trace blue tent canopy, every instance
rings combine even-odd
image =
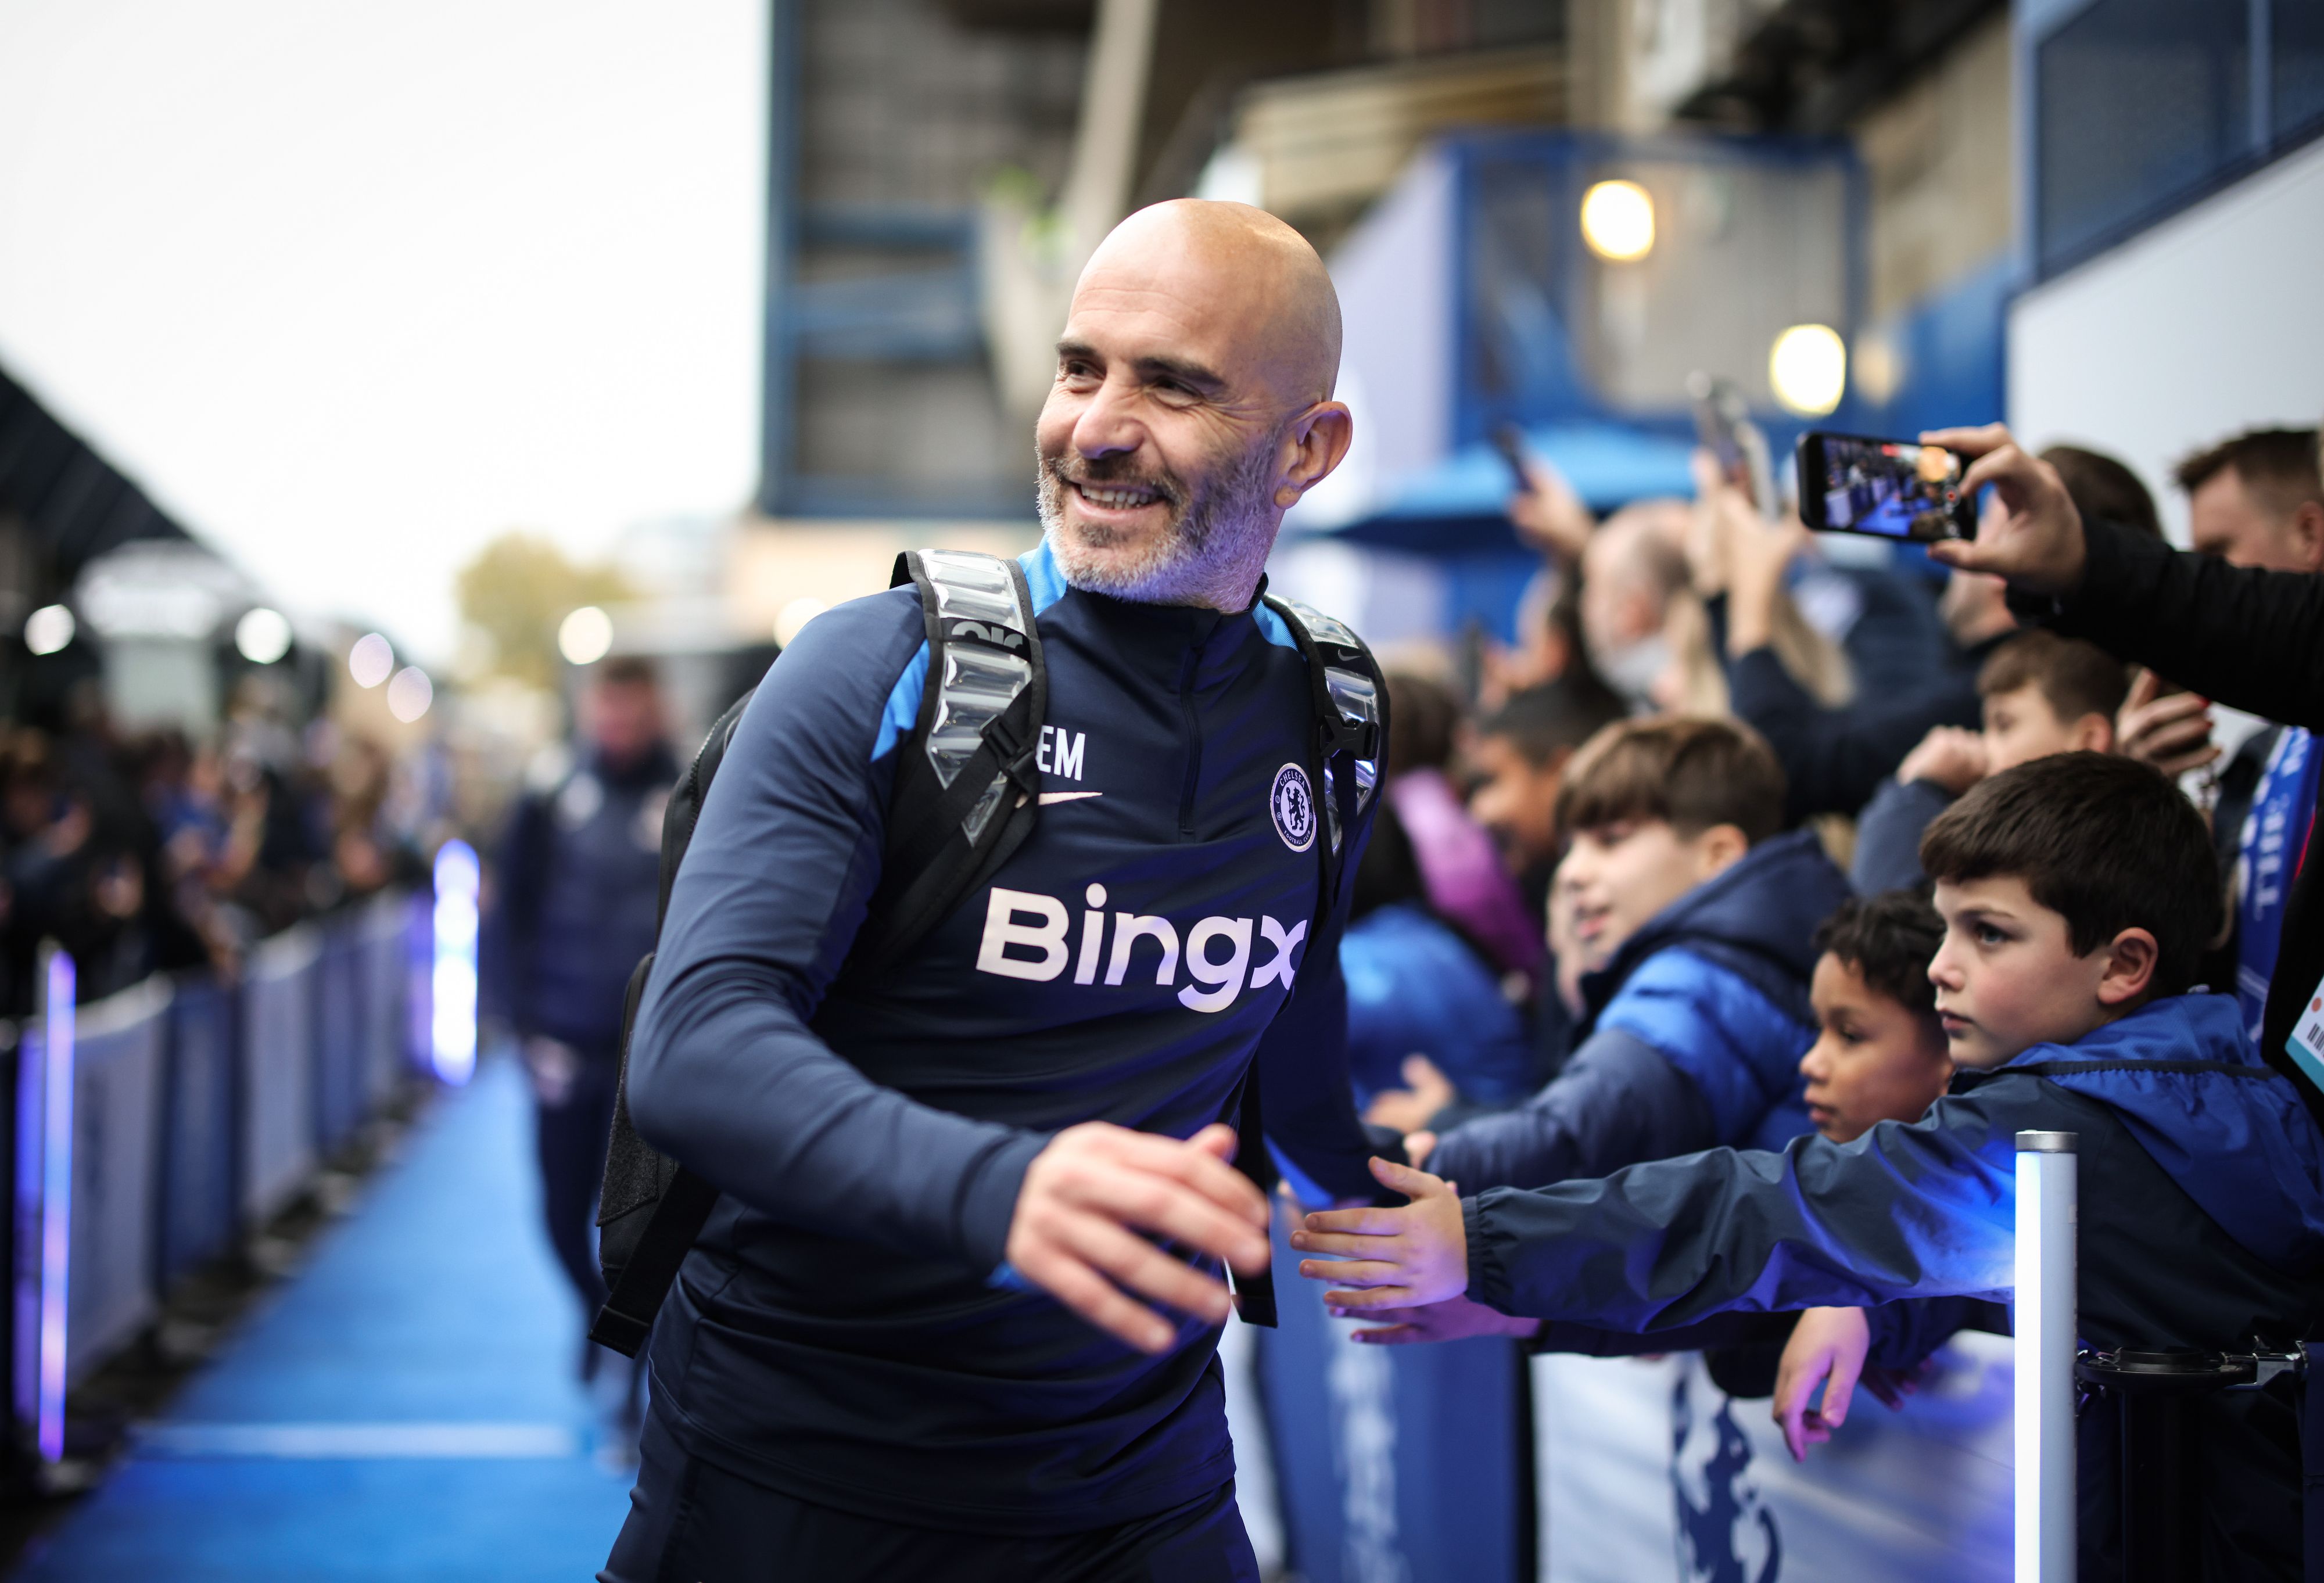
[[[1368,512],[1335,530],[1332,536],[1351,542],[1433,555],[1466,554],[1510,548],[1517,543],[1504,510],[1513,487],[1507,465],[1491,446],[1479,442],[1397,483]],[[1556,466],[1591,510],[1602,514],[1638,499],[1662,495],[1692,496],[1689,442],[1618,423],[1579,422],[1529,428],[1524,431],[1528,450]]]

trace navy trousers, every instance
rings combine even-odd
[[[1130,1524],[1078,1534],[1018,1537],[921,1529],[818,1505],[758,1485],[684,1453],[655,1412],[649,1410],[641,1445],[641,1462],[627,1520],[597,1583],[893,1583],[897,1578],[929,1583],[1258,1583],[1259,1573],[1230,1486],[1198,1501]]]

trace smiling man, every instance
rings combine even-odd
[[[1287,225],[1245,207],[1180,201],[1133,215],[1098,250],[1077,288],[1036,442],[1044,543],[1019,563],[1047,674],[1038,823],[964,900],[890,966],[851,960],[866,919],[883,908],[889,802],[931,686],[922,604],[909,589],[856,601],[817,617],[772,669],[741,722],[679,872],[632,1049],[628,1099],[637,1131],[723,1192],[657,1323],[641,1477],[606,1579],[1256,1578],[1237,1511],[1214,1342],[1231,1305],[1218,1266],[1266,1267],[1266,1201],[1230,1164],[1238,1096],[1256,1081],[1271,1138],[1318,1194],[1371,1196],[1347,1079],[1337,949],[1363,816],[1333,855],[1306,768],[1318,739],[1314,679],[1285,619],[1257,601],[1281,516],[1345,454],[1351,419],[1332,397],[1339,347],[1338,306],[1321,261]]]

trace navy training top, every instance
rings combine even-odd
[[[641,1136],[724,1190],[650,1343],[654,1403],[688,1452],[806,1500],[924,1526],[991,1532],[1068,1532],[1138,1520],[1215,1491],[1233,1475],[1213,1332],[1185,1320],[1181,1347],[1161,1358],[1134,1353],[1041,1293],[995,1279],[1025,1167],[1056,1129],[1093,1118],[1180,1137],[1225,1118],[1255,1058],[1270,1139],[1315,1189],[1339,1196],[1373,1193],[1345,1068],[1345,998],[1335,950],[1344,912],[1317,922],[1322,833],[1277,821],[1277,778],[1305,773],[1314,723],[1308,669],[1276,614],[1139,605],[1065,587],[1045,548],[1024,557],[1049,674],[1039,821],[1011,859],[877,982],[853,978],[843,965],[879,878],[895,756],[917,716],[927,663],[921,609],[909,588],[854,601],[816,618],[772,668],[741,722],[680,869],[632,1050],[628,1102]],[[1351,872],[1367,829],[1351,833]]]

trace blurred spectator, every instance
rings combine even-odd
[[[606,1295],[594,1250],[595,1203],[602,1178],[617,1086],[626,986],[639,961],[653,949],[657,927],[661,818],[678,769],[666,740],[659,677],[645,660],[615,658],[597,665],[580,696],[581,760],[555,786],[520,800],[501,847],[500,895],[494,925],[508,1008],[535,1093],[538,1156],[548,1237],[583,1307],[585,1330]],[[593,1375],[602,1354],[585,1342],[580,1356],[584,1376]]]
[[[2250,1038],[2258,1041],[2292,871],[2307,849],[2318,792],[2319,756],[2307,730],[2267,722],[2242,737],[2216,777],[2213,834],[2229,886],[2231,939],[2218,971],[2232,977]],[[2200,452],[2178,465],[2174,477],[2188,495],[2192,548],[2234,566],[2312,575],[2324,566],[2324,477],[2319,477],[2316,429],[2270,428],[2247,431]],[[2120,720],[2126,750],[2177,775],[2200,768],[2218,757],[2218,731],[2206,698],[2164,689],[2150,675],[2144,676]]]
[[[1952,645],[1949,662],[1935,665],[1917,686],[1893,692],[1863,695],[1847,707],[1824,707],[1778,658],[1772,646],[1773,603],[1791,562],[1809,539],[1795,523],[1769,527],[1737,490],[1714,482],[1705,492],[1716,500],[1729,564],[1728,650],[1733,710],[1765,735],[1784,764],[1789,785],[1785,815],[1794,823],[1820,814],[1856,815],[1930,731],[1939,726],[1976,727],[1983,713],[1974,680],[1995,649],[2016,628],[1998,580],[1954,572],[1937,606]],[[2058,471],[2089,497],[2092,513],[2159,537],[2160,529],[2151,499],[2128,469],[2107,456],[2076,447],[2058,446],[2046,453]]]
[[[1678,677],[1667,627],[1673,604],[1691,585],[1685,546],[1689,527],[1689,508],[1677,499],[1638,502],[1615,513],[1592,534],[1580,560],[1579,621],[1592,668],[1634,712],[1672,706],[1677,702]]]
[[[1394,803],[1383,807],[1358,873],[1350,922],[1341,942],[1340,959],[1347,983],[1349,1064],[1359,1106],[1369,1106],[1383,1091],[1406,1096],[1396,1118],[1368,1118],[1402,1131],[1416,1128],[1457,1095],[1485,1103],[1508,1103],[1530,1091],[1534,1063],[1521,1014],[1489,959],[1431,905]]]
[[[1850,879],[1861,895],[1916,886],[1923,879],[1919,859],[1921,834],[1933,819],[1978,779],[2038,757],[2080,750],[2113,751],[2116,718],[2126,695],[2128,681],[2122,663],[2093,645],[2035,630],[2015,633],[1996,648],[1977,677],[1985,726],[1978,733],[1943,726],[1932,730],[1860,814]]]
[[[2191,548],[2236,566],[2312,573],[2324,569],[2324,492],[2319,492],[2317,455],[2318,431],[2313,428],[2267,428],[2245,432],[2188,457],[2174,469],[2174,479],[2188,494]],[[2087,515],[2108,516],[2102,510]]]
[[[1499,861],[1490,836],[1470,817],[1448,778],[1460,722],[1460,704],[1448,688],[1405,672],[1388,676],[1391,734],[1385,768],[1385,792],[1401,836],[1406,840],[1430,907],[1472,943],[1499,973],[1522,974],[1529,985],[1540,969],[1544,948],[1537,911],[1530,915],[1507,868]]]
[[[1550,916],[1548,960],[1538,971],[1534,1018],[1535,1069],[1545,1078],[1562,1063],[1571,1045],[1572,1021],[1580,1003],[1569,993],[1580,971],[1575,953],[1560,953],[1552,885],[1559,843],[1554,815],[1563,773],[1571,756],[1603,728],[1624,717],[1621,704],[1613,695],[1577,674],[1517,694],[1477,726],[1468,757],[1474,781],[1469,805],[1471,815],[1496,837],[1521,890],[1528,917]]]

